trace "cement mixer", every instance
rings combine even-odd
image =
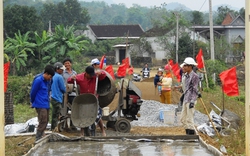
[[[126,79],[121,79],[121,82],[117,83],[119,84],[118,90],[114,81],[110,75],[110,74],[105,71],[106,75],[107,75],[105,79],[101,81],[98,81],[97,89],[98,99],[92,94],[82,94],[77,96],[73,101],[72,105],[68,103],[64,105],[68,106],[62,110],[62,114],[65,118],[59,122],[58,127],[59,131],[63,131],[66,127],[70,128],[71,122],[75,125],[73,126],[84,128],[82,127],[87,127],[94,123],[97,113],[96,114],[98,107],[104,108],[108,106],[112,102],[114,98],[116,93],[119,93],[119,97],[116,110],[112,111],[107,115],[102,117],[102,119],[107,121],[107,127],[112,127],[117,131],[125,133],[130,132],[131,127],[130,122],[134,120],[138,120],[137,117],[138,112],[142,103],[141,96],[141,92],[130,80]],[[68,84],[67,89],[68,92],[74,91],[78,92],[78,88],[76,84]]]

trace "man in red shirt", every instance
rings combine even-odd
[[[70,83],[74,83],[74,80],[76,80],[76,82],[80,87],[80,94],[89,93],[96,94],[95,92],[95,88],[97,77],[98,75],[98,81],[99,81],[103,80],[106,76],[106,73],[103,71],[99,70],[95,71],[94,67],[90,66],[86,67],[86,68],[84,73],[79,73],[81,74],[74,75],[69,78],[68,78],[67,82]],[[84,137],[84,128],[81,128],[81,133]]]

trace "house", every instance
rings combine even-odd
[[[139,39],[144,32],[143,28],[138,24],[136,25],[89,25],[87,26],[88,30],[86,30],[82,33],[86,36],[92,40],[92,42],[94,42],[100,40],[109,40],[118,39],[116,38],[124,39],[124,43],[123,43],[116,45],[113,46],[115,49],[116,62],[122,62],[123,59],[127,57],[131,58],[130,57],[130,49],[131,45],[128,41]]]
[[[244,42],[245,36],[245,20],[239,15],[235,17],[233,14],[229,13],[228,13],[223,21],[221,25],[219,25],[213,26],[214,36],[215,36],[219,37],[224,36],[228,43],[235,44],[241,44]],[[192,26],[192,30],[193,28],[197,33],[198,31],[200,35],[208,39],[210,39],[210,26]]]

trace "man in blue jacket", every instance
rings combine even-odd
[[[64,83],[64,79],[62,75],[63,71],[65,70],[65,66],[60,62],[56,62],[54,65],[55,74],[52,79],[53,81],[51,88],[51,95],[52,113],[51,126],[51,130],[54,130],[57,125],[59,116],[61,111],[63,99],[63,95],[66,91],[66,88]]]
[[[37,129],[36,136],[36,140],[39,140],[43,135],[48,123],[49,117],[50,100],[49,97],[49,89],[50,81],[55,74],[54,67],[51,65],[47,65],[45,68],[44,73],[36,77],[33,82],[30,94],[30,98],[32,105],[33,108],[35,108],[38,116],[38,121],[39,123]]]

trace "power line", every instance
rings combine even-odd
[[[200,11],[204,5],[206,1],[207,0],[205,0],[200,9],[199,8],[199,13]]]

